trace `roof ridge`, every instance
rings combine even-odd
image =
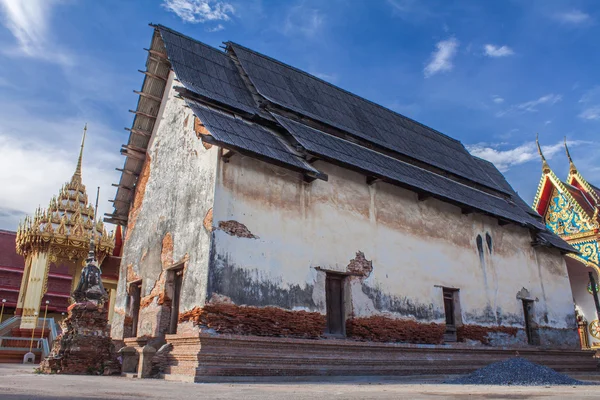
[[[411,118],[399,113],[373,101],[335,85],[305,71],[276,59],[239,44],[231,41],[229,41],[224,44],[238,46],[259,56],[267,59],[315,79],[327,85],[339,90],[352,96],[357,97],[376,106],[392,113],[402,118],[404,118],[418,125],[431,130],[440,135],[464,146],[461,141],[443,133],[434,128],[432,128]]]
[[[154,24],[150,23],[150,26],[161,29],[163,29],[179,36],[185,38],[203,46],[222,55],[228,56],[227,53],[212,46],[191,37],[180,32],[160,24]]]

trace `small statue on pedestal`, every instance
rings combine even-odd
[[[87,265],[83,268],[78,285],[72,294],[73,300],[77,303],[82,303],[88,301],[92,301],[100,305],[108,300],[108,296],[103,286],[101,276],[101,271],[96,262],[94,248],[94,243],[92,239],[90,246],[90,250],[86,259]]]

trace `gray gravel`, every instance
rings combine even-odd
[[[579,381],[563,374],[559,373],[548,367],[533,363],[523,358],[518,357],[495,363],[489,365],[460,378],[445,382],[449,384],[484,385],[510,385],[533,386],[564,385],[588,385],[593,383]]]

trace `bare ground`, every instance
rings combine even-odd
[[[208,383],[200,384],[173,382],[161,380],[140,380],[117,377],[51,375],[35,375],[31,366],[11,364],[0,364],[0,400],[6,400],[107,399],[159,399],[163,400],[212,399],[284,400],[301,399],[404,399],[566,399],[600,398],[600,386],[507,387],[497,386],[473,386],[445,385],[440,383],[442,378],[400,378],[392,379],[359,377],[332,382],[311,380],[303,382],[259,383]]]

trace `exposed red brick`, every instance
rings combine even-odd
[[[351,260],[347,267],[347,271],[350,273],[366,277],[370,275],[373,269],[372,262],[366,259],[364,254],[362,251],[358,251],[355,258]]]
[[[210,208],[206,214],[204,219],[203,221],[203,225],[205,229],[209,232],[211,232],[214,230],[213,223],[213,208]]]
[[[233,236],[247,238],[257,239],[258,237],[252,234],[250,230],[244,224],[234,220],[230,220],[226,221],[219,221],[219,228],[228,234]]]
[[[505,333],[515,337],[519,329],[514,327],[496,326],[463,325],[457,328],[457,341],[465,341],[466,339],[479,341],[484,344],[490,344],[490,339],[488,336],[489,333]]]
[[[346,332],[348,337],[364,340],[379,342],[400,342],[430,344],[442,344],[445,331],[445,324],[427,323],[421,323],[411,320],[394,319],[381,316],[372,316],[370,317],[349,319],[346,323]]]
[[[128,228],[126,234],[125,241],[127,241],[129,237],[135,226],[136,220],[141,208],[141,205],[145,194],[146,186],[150,176],[150,170],[151,158],[149,154],[147,154],[144,163],[140,177],[139,175],[135,188],[136,186],[134,197],[129,214],[128,221]]]
[[[134,270],[133,268],[133,264],[131,263],[127,265],[127,282],[134,282],[140,280],[140,278]]]
[[[200,138],[203,136],[211,136],[210,132],[208,131],[202,123],[199,118],[195,117],[194,118],[194,130],[198,138]],[[206,148],[204,149],[208,149],[212,148],[212,145],[203,141],[203,146]]]
[[[163,269],[169,267],[173,265],[173,247],[174,247],[172,235],[168,232],[163,238],[162,243],[161,257],[161,261]]]
[[[317,312],[291,311],[275,307],[252,307],[223,303],[207,304],[203,308],[197,307],[187,312],[180,314],[179,322],[193,321],[197,324],[210,328],[220,333],[263,336],[273,336],[315,338],[322,336],[325,326],[325,316]]]
[[[86,374],[107,374],[120,373],[120,368],[115,351],[114,345],[111,339],[107,320],[108,310],[91,303],[87,303],[75,303],[69,307],[68,317],[62,322],[65,330],[54,342],[50,356],[43,360],[39,369],[41,373]]]

